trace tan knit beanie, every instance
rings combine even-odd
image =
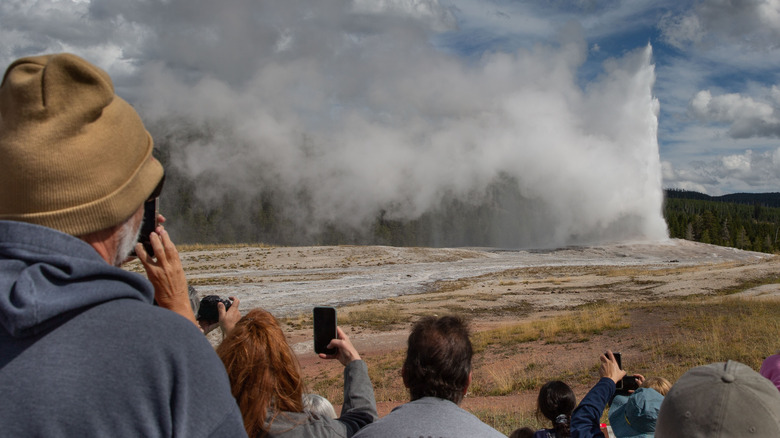
[[[145,202],[163,176],[162,165],[152,157],[153,141],[135,110],[124,100],[115,95],[111,79],[105,71],[72,54],[55,54],[18,59],[9,66],[0,85],[0,219],[19,221],[42,225],[76,236],[112,227],[125,221]]]

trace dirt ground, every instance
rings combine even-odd
[[[243,311],[261,305],[287,322],[286,332],[308,380],[334,379],[340,388],[340,364],[319,359],[312,351],[311,325],[296,323],[296,315],[308,315],[305,310],[318,304],[335,305],[342,316],[369,310],[390,311],[401,316],[387,328],[342,325],[369,366],[391,353],[403,357],[410,324],[421,315],[455,313],[468,316],[473,332],[536,319],[592,302],[650,302],[676,296],[711,293],[780,272],[780,257],[678,240],[659,243],[638,243],[539,251],[504,251],[484,249],[444,249],[347,246],[286,248],[270,247],[243,247],[181,251],[188,277],[202,295],[211,294],[238,296]],[[507,370],[543,364],[551,369],[588,368],[605,348],[629,351],[648,330],[664,330],[652,314],[638,321],[618,340],[597,336],[587,342],[570,344],[533,344],[518,351],[506,351],[478,357],[474,372],[495,378]],[[463,406],[472,411],[489,409],[531,411],[535,403],[535,389],[503,396],[485,397],[466,396]],[[380,417],[405,401],[397,368],[385,371],[399,380],[391,401],[385,400],[387,392],[378,393]],[[759,299],[780,296],[780,284],[749,289],[741,294]],[[574,388],[579,399],[588,389],[587,383]],[[338,295],[343,288],[353,290],[349,295]],[[435,273],[450,269],[446,275],[437,277]],[[212,342],[218,342],[218,335],[212,334]]]

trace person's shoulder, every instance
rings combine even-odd
[[[191,321],[169,310],[136,299],[116,299],[98,305],[89,311],[91,316],[110,324],[105,324],[106,329],[117,342],[127,342],[144,345],[148,349],[160,349],[172,352],[192,349],[194,353],[203,348],[213,353],[213,349],[204,335]]]
[[[488,438],[497,437],[505,437],[505,435],[483,422],[476,416],[448,400],[432,397],[425,397],[398,406],[382,418],[360,430],[354,437],[394,437],[404,433],[410,433],[427,436],[432,429],[444,436],[460,437],[469,436],[476,436]],[[411,429],[419,426],[415,418],[428,418],[424,431]]]
[[[279,438],[289,438],[308,437],[313,436],[326,438],[333,437],[342,437],[346,436],[346,427],[336,419],[314,415],[309,412],[280,412],[269,426],[270,435]]]

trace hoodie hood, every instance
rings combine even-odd
[[[88,244],[75,237],[46,227],[14,221],[0,221],[0,325],[14,337],[20,338],[32,336],[59,324],[73,314],[104,302],[122,298],[135,299],[152,303],[154,294],[151,284],[142,276],[110,265]]]

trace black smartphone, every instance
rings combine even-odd
[[[150,240],[150,234],[158,227],[158,206],[159,198],[155,198],[144,203],[144,213],[143,220],[139,236],[138,242],[142,243],[145,250],[148,254],[153,256],[154,252]],[[134,249],[132,255],[136,255]]]
[[[613,356],[614,356],[619,368],[619,369],[623,370],[622,363],[622,357],[620,352],[613,352]],[[624,380],[620,380],[622,381],[616,383],[616,390],[624,390]]]
[[[337,338],[337,328],[336,310],[334,307],[322,306],[318,306],[313,309],[314,349],[315,353],[336,354],[339,350],[335,348],[326,348],[331,340]]]
[[[636,391],[639,387],[638,381],[636,379],[633,375],[629,376],[624,376],[619,384],[620,388],[625,391]],[[618,386],[616,384],[616,389]]]

